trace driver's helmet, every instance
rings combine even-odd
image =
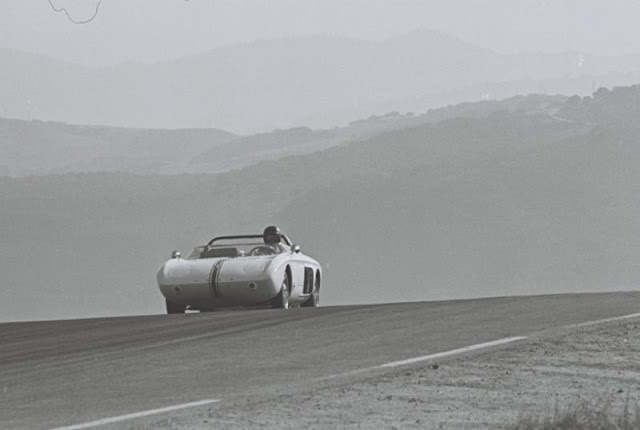
[[[282,234],[279,228],[275,226],[269,226],[264,229],[263,233],[263,237],[264,243],[269,244],[277,244],[281,242],[281,236]]]

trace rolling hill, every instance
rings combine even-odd
[[[246,136],[238,136],[218,129],[179,129],[173,130],[135,129],[101,126],[86,126],[61,123],[0,118],[0,176],[20,177],[25,176],[76,173],[117,172],[140,174],[172,175],[190,173],[219,173],[256,164],[261,161],[278,159],[287,156],[308,154],[352,141],[364,140],[388,131],[440,121],[446,118],[463,115],[482,116],[501,110],[521,111],[552,110],[567,99],[565,96],[541,96],[515,97],[507,100],[465,104],[436,109],[420,115],[393,112],[352,122],[349,126],[317,130],[301,127]]]
[[[110,127],[72,125],[61,123],[0,118],[0,176],[15,176],[58,174],[73,172],[129,172],[141,174],[167,174],[184,172],[193,157],[201,152],[234,140],[238,137],[222,130],[210,129],[156,130],[148,129],[129,129]]]

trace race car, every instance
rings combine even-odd
[[[189,255],[183,258],[178,250],[173,252],[171,258],[162,265],[157,274],[158,287],[165,298],[167,314],[183,313],[188,310],[210,311],[217,308],[249,306],[267,306],[284,309],[294,306],[318,307],[319,303],[322,269],[318,262],[302,252],[300,246],[295,244],[275,226],[269,226],[260,234],[215,237],[205,245],[195,247]]]

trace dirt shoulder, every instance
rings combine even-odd
[[[176,417],[153,423],[152,428],[199,429],[242,429],[247,428],[300,429],[384,429],[403,428],[436,429],[488,429],[509,428],[522,414],[537,415],[552,415],[555,406],[568,406],[580,399],[610,403],[611,409],[622,408],[626,401],[632,404],[640,404],[640,317],[591,326],[545,332],[513,344],[438,361],[431,361],[364,378],[360,376],[356,381],[336,381],[314,388],[291,390],[267,401],[249,399],[212,405],[207,411],[191,417]]]

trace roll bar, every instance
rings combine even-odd
[[[241,239],[263,239],[263,234],[254,234],[252,235],[245,235],[223,236],[215,237],[208,242],[206,246],[213,246],[214,242],[222,240]],[[282,234],[281,233],[281,237],[285,242],[288,246],[292,246],[292,243],[286,235]]]

